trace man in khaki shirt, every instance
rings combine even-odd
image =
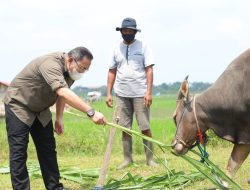
[[[56,113],[55,130],[57,134],[63,133],[63,112],[65,103],[85,113],[91,118],[94,123],[102,125],[106,123],[106,120],[102,113],[96,111],[83,101],[72,91],[69,88],[75,80],[80,79],[83,73],[89,69],[93,57],[91,53],[87,48],[81,47],[77,47],[68,53],[58,52],[45,55],[37,58],[32,61],[14,78],[9,87],[4,100],[6,115],[6,124],[10,154],[10,166],[12,186],[14,190],[30,190],[30,184],[26,165],[27,155],[27,149],[30,133],[36,146],[37,154],[44,182],[45,186],[47,190],[64,190],[63,186],[59,181],[60,176],[58,166],[56,154],[56,145],[53,131],[52,116],[49,107],[56,102]]]

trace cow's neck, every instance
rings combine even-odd
[[[221,124],[221,122],[225,120],[225,119],[221,117],[220,112],[220,105],[221,103],[219,99],[213,98],[214,97],[214,93],[212,89],[210,89],[197,96],[197,101],[196,105],[197,111],[197,117],[198,117],[201,124],[200,125],[200,126],[203,132],[209,129],[213,130],[215,134],[217,134],[219,137],[224,138],[223,135],[224,125]]]
[[[208,129],[208,121],[209,121],[206,113],[204,109],[204,105],[203,104],[204,100],[203,100],[204,98],[201,93],[201,95],[196,95],[195,106],[195,113],[198,121],[197,125],[200,125],[198,126],[202,132],[206,132]]]

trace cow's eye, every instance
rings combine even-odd
[[[177,115],[176,114],[173,116],[173,120],[175,124],[176,125],[177,125],[176,118]]]

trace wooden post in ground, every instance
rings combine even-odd
[[[105,153],[104,158],[102,164],[102,168],[101,166],[99,177],[97,181],[96,187],[93,188],[93,190],[104,190],[104,186],[108,169],[112,148],[113,143],[115,138],[116,130],[116,128],[112,127],[110,130],[108,141],[108,142]],[[116,121],[117,124],[119,120],[119,119],[117,116]]]

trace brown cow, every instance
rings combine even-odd
[[[198,129],[204,134],[208,129],[212,129],[216,135],[223,139],[227,140],[235,144],[232,151],[231,156],[228,162],[227,170],[230,177],[233,177],[250,152],[250,49],[249,49],[234,60],[227,68],[212,86],[202,93],[193,97],[189,97],[189,90],[187,78],[182,82],[178,96],[176,109],[173,116],[177,127],[175,138],[173,141],[173,148],[176,154],[185,154],[189,148],[197,139]]]

